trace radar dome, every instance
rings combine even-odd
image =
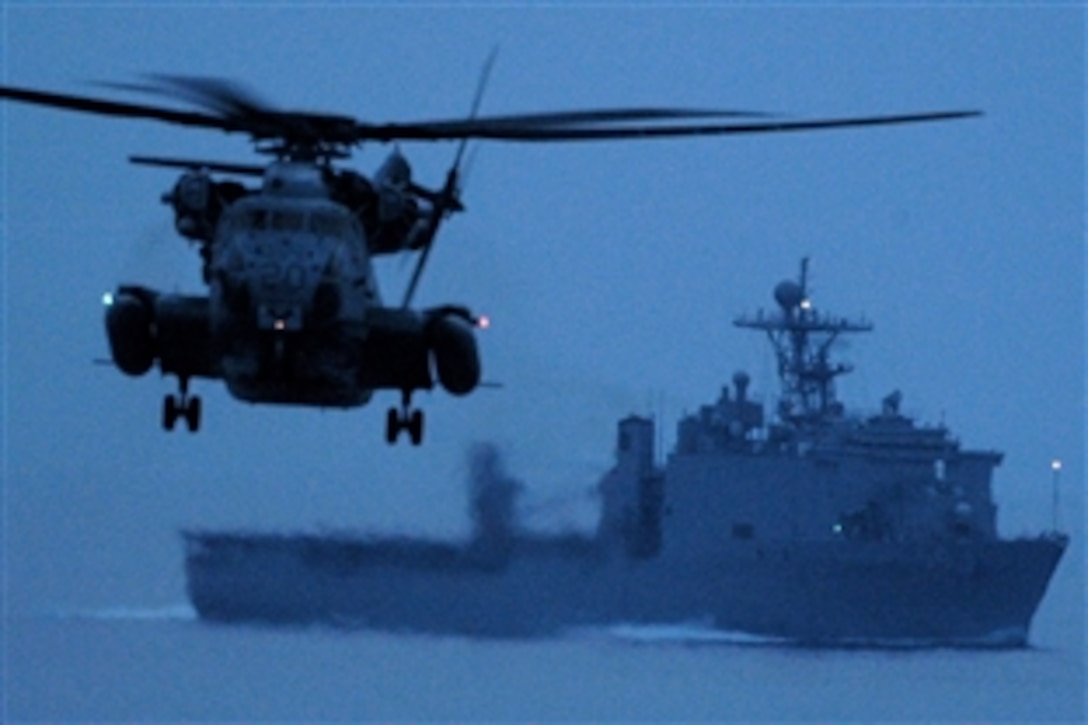
[[[798,283],[788,280],[779,283],[774,290],[774,296],[776,301],[783,309],[788,310],[794,309],[800,306],[804,299],[804,292],[802,287]]]

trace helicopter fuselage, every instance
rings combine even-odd
[[[233,397],[250,402],[351,408],[367,403],[376,389],[396,389],[404,395],[404,411],[390,411],[390,440],[402,428],[408,428],[415,442],[420,435],[410,427],[407,400],[413,390],[433,388],[435,379],[454,395],[468,394],[479,383],[480,368],[471,315],[461,306],[445,306],[422,311],[383,304],[372,264],[373,249],[359,212],[331,197],[321,168],[313,164],[282,162],[268,167],[261,190],[244,194],[226,204],[215,204],[212,185],[199,194],[199,179],[191,173],[183,177],[170,199],[179,211],[178,229],[197,229],[195,218],[212,232],[202,241],[208,296],[167,294],[136,286],[122,286],[110,297],[105,321],[114,361],[124,373],[142,375],[157,363],[163,373],[178,375],[182,388],[180,397],[165,402],[163,424],[169,429],[183,415],[192,430],[199,426],[199,411],[191,413],[186,384],[193,377],[222,378]],[[197,215],[214,209],[214,220]]]
[[[261,194],[239,200],[224,212],[218,226],[209,259],[210,302],[209,307],[210,343],[228,388],[234,396],[246,401],[351,406],[368,402],[371,389],[363,386],[358,365],[368,330],[367,310],[381,305],[361,226],[346,208],[325,198]],[[299,190],[287,188],[287,193],[297,194]]]

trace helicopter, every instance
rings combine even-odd
[[[364,406],[379,389],[400,392],[400,405],[387,409],[385,439],[391,445],[405,432],[414,446],[423,441],[424,411],[412,406],[413,393],[439,385],[453,396],[467,395],[481,385],[481,365],[475,331],[488,323],[460,303],[417,309],[411,303],[441,225],[449,216],[464,210],[458,176],[467,141],[572,142],[785,132],[953,120],[980,115],[979,111],[949,111],[840,118],[784,120],[759,112],[641,107],[478,116],[483,78],[467,118],[403,123],[373,123],[340,114],[277,110],[234,82],[218,78],[154,74],[137,83],[104,84],[116,90],[157,95],[185,105],[189,109],[0,85],[0,99],[58,109],[248,135],[266,163],[253,165],[155,156],[131,156],[131,163],[178,169],[181,175],[161,199],[173,210],[176,232],[197,247],[206,295],[167,293],[136,284],[122,284],[104,297],[106,335],[113,365],[129,376],[142,376],[157,365],[163,375],[177,377],[177,392],[163,397],[161,424],[169,432],[182,419],[191,433],[201,428],[202,399],[189,391],[193,378],[222,379],[232,397],[246,402],[345,408]],[[430,188],[417,184],[399,142],[458,141],[457,151],[442,186]],[[382,299],[372,262],[377,256],[415,253],[415,265],[399,305]],[[369,177],[341,164],[364,142],[399,144]]]

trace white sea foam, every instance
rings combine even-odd
[[[170,605],[151,607],[144,607],[123,605],[92,609],[58,610],[52,611],[51,615],[61,619],[79,619],[121,621],[195,621],[198,617],[197,613],[189,603],[179,603]]]
[[[717,629],[705,624],[695,622],[678,624],[644,624],[622,623],[600,628],[591,628],[572,630],[568,633],[574,636],[590,637],[598,636],[642,644],[679,644],[774,645],[789,644],[789,639],[758,635],[737,631],[729,631]]]

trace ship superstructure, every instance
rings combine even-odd
[[[934,540],[995,539],[997,510],[992,498],[991,477],[1003,454],[989,450],[964,450],[944,426],[921,426],[901,412],[902,393],[895,391],[884,397],[879,413],[867,416],[848,413],[835,394],[835,378],[850,372],[853,366],[830,360],[831,346],[845,334],[871,332],[873,324],[818,312],[808,294],[807,261],[802,263],[799,281],[782,281],[773,292],[778,309],[738,317],[734,323],[738,328],[765,332],[774,350],[781,390],[770,424],[765,425],[763,406],[749,399],[749,375],[736,372],[732,388],[724,387],[718,400],[679,421],[676,448],[668,463],[670,513],[662,522],[670,541],[723,535],[784,541],[859,541],[918,542]],[[696,513],[719,499],[727,526],[718,518]]]

